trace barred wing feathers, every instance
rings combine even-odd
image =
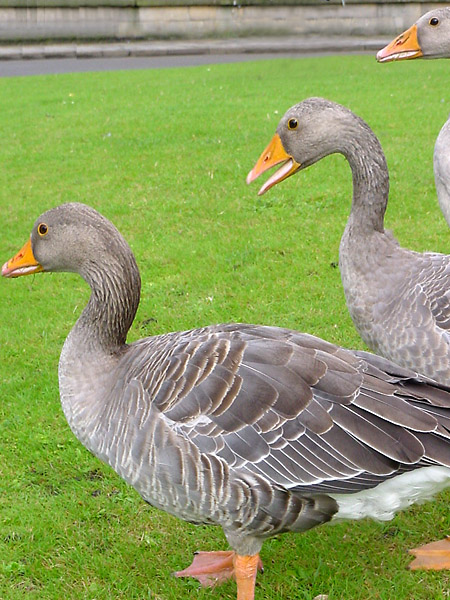
[[[450,466],[446,444],[449,437],[450,393],[434,386],[414,373],[373,355],[346,351],[314,337],[276,328],[244,326],[217,326],[173,336],[169,343],[166,335],[163,343],[165,355],[157,362],[162,373],[149,379],[144,371],[133,374],[145,384],[149,400],[180,438],[188,439],[202,453],[224,459],[231,467],[257,473],[275,485],[291,488],[310,487],[311,491],[323,482],[351,481],[364,473],[385,477],[431,460]],[[433,443],[432,457],[428,457],[423,439],[445,438],[442,452],[436,453],[437,442]],[[439,412],[436,407],[444,405],[444,410]]]

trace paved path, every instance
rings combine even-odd
[[[247,38],[215,40],[159,41],[137,42],[119,42],[107,44],[77,44],[73,43],[44,45],[14,46],[0,46],[0,76],[14,76],[72,72],[130,69],[160,68],[265,59],[279,57],[319,56],[329,54],[374,53],[390,40],[382,38],[361,38],[355,37],[337,38],[304,37],[264,38]]]

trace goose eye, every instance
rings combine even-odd
[[[298,123],[297,119],[293,118],[290,118],[288,122],[288,128],[291,130],[293,130],[297,128],[298,127]]]
[[[48,226],[44,223],[40,223],[37,229],[38,233],[41,237],[45,236],[48,232]]]
[[[434,27],[438,25],[439,25],[439,19],[435,17],[434,17],[430,19],[429,24]]]

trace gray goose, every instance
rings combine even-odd
[[[346,350],[310,335],[276,327],[241,324],[225,324],[149,337],[127,345],[126,337],[137,310],[140,294],[140,278],[135,259],[125,240],[111,222],[87,205],[70,203],[48,210],[35,221],[28,243],[2,267],[2,276],[12,278],[42,271],[67,271],[79,273],[91,287],[90,299],[64,343],[59,364],[59,383],[62,408],[73,433],[91,452],[110,466],[152,505],[188,521],[221,526],[233,551],[198,554],[191,566],[176,575],[196,577],[205,585],[233,574],[237,581],[237,600],[253,600],[260,549],[265,538],[287,531],[304,531],[332,519],[371,517],[390,520],[395,512],[450,485],[450,390],[416,373],[371,354]]]
[[[260,188],[260,195],[282,180],[333,153],[342,153],[351,166],[353,181],[353,199],[349,218],[340,243],[339,264],[348,309],[357,330],[368,346],[377,353],[403,366],[411,368],[432,378],[445,385],[450,385],[450,256],[431,252],[419,253],[401,247],[390,231],[384,230],[384,216],[388,201],[389,175],[384,154],[377,138],[365,122],[344,106],[321,98],[310,98],[290,108],[280,121],[275,135],[247,177],[248,183],[276,164],[283,163],[282,167]]]
[[[377,60],[381,63],[408,59],[423,58],[431,59],[444,58],[450,58],[450,6],[430,11],[420,17],[417,22],[377,53]],[[436,188],[439,204],[447,223],[450,225],[450,118],[442,128],[436,142],[434,152],[434,171]]]

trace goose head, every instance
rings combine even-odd
[[[418,19],[418,21],[407,30],[397,37],[385,47],[377,53],[377,58],[378,62],[385,62],[423,57],[432,59],[437,58],[446,58],[450,57],[450,7],[444,7],[430,11]]]
[[[335,151],[329,134],[330,128],[334,129],[336,119],[335,112],[335,104],[321,98],[310,98],[291,107],[280,120],[275,134],[253,168],[248,175],[246,180],[248,184],[272,167],[281,164],[280,168],[268,179],[257,193],[261,195],[278,183],[297,172],[313,164],[325,156]]]
[[[95,271],[95,265],[105,261],[105,255],[114,255],[119,247],[128,246],[115,227],[106,219],[95,210],[83,204],[77,203],[67,203],[51,209],[40,216],[34,224],[29,239],[17,254],[2,266],[2,276],[11,278],[41,272],[77,272],[86,279],[89,272]]]
[[[40,272],[76,272],[90,285],[92,291],[90,300],[76,326],[79,343],[85,346],[88,339],[91,346],[108,354],[122,347],[138,306],[140,294],[140,279],[139,272],[133,253],[123,237],[111,222],[89,206],[78,203],[66,203],[43,213],[35,222],[29,239],[18,253],[2,266],[2,276],[12,278]]]
[[[297,172],[310,166],[326,156],[335,153],[341,153],[347,158],[355,150],[359,140],[369,135],[369,143],[375,139],[371,131],[366,124],[346,107],[322,98],[309,98],[290,108],[280,120],[275,134],[269,144],[263,152],[254,167],[249,173],[246,180],[248,185],[267,170],[277,165],[282,165],[263,185],[257,194],[261,195],[275,185]]]

